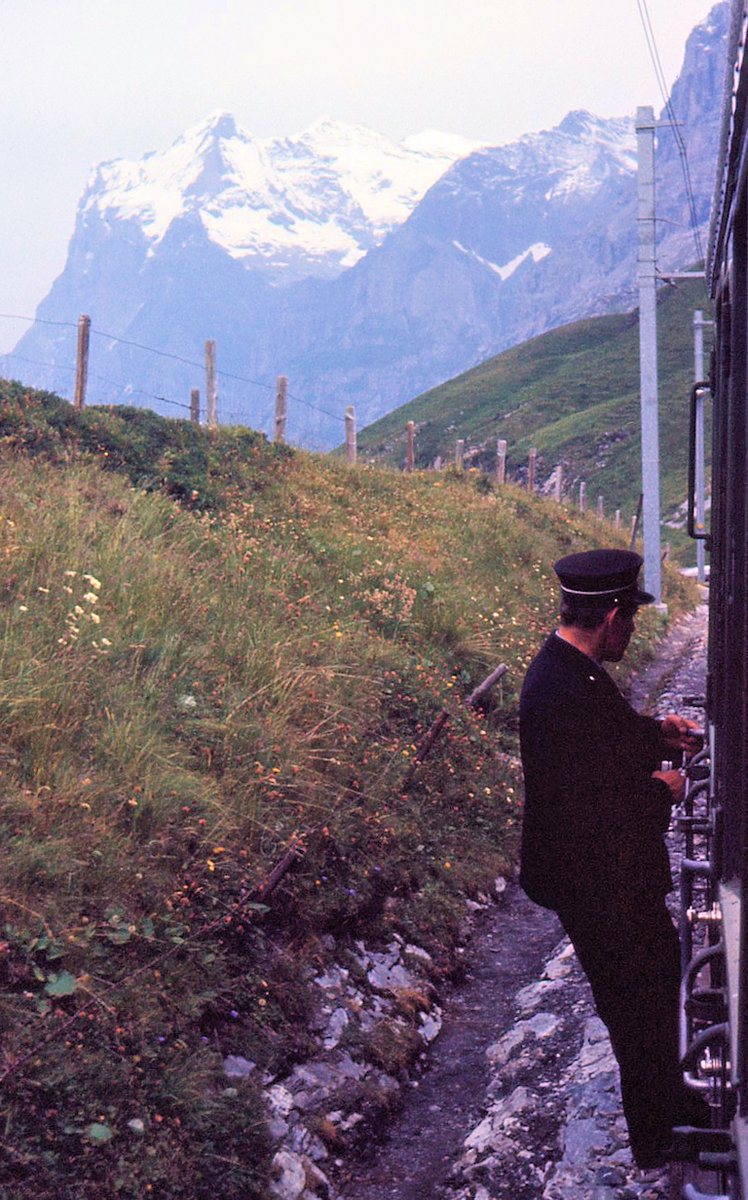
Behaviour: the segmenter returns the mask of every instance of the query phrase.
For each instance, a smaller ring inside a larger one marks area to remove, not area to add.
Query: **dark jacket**
[[[650,776],[666,755],[658,721],[640,715],[625,701],[609,674],[585,654],[555,634],[550,637],[527,671],[520,702],[520,736],[525,785],[520,884],[533,901],[562,912],[584,903],[613,910],[620,905],[647,903],[648,898],[661,898],[672,886],[668,854],[662,837],[669,824],[672,800],[667,784]]]

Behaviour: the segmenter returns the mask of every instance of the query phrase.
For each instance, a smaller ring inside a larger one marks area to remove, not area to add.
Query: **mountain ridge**
[[[470,153],[479,144],[453,135],[427,131],[398,143],[365,127],[321,117],[300,133],[283,137],[257,138],[238,126],[232,113],[216,110],[161,151],[150,151],[137,161],[118,159],[101,164],[93,171],[80,206],[81,221],[132,220],[140,226],[152,252],[179,218],[197,213],[209,240],[237,259],[250,261],[276,285],[300,278],[331,278],[350,266],[405,218],[428,188],[459,154]]]
[[[304,247],[290,239],[280,266],[266,253],[234,257],[208,235],[202,213],[192,210],[173,222],[160,242],[148,242],[138,221],[78,220],[66,267],[37,311],[39,318],[71,324],[65,335],[38,324],[21,339],[14,354],[53,366],[26,368],[29,383],[68,394],[75,355],[75,323],[80,312],[90,313],[94,328],[159,350],[158,360],[115,341],[94,340],[89,381],[92,402],[130,401],[138,395],[163,412],[160,396],[186,405],[191,389],[203,383],[196,364],[207,338],[216,339],[219,376],[219,417],[272,431],[272,395],[279,373],[290,379],[289,439],[310,448],[327,449],[341,441],[345,407],[355,406],[359,429],[425,391],[513,345],[572,320],[633,307],[636,301],[636,189],[631,118],[599,118],[575,111],[553,130],[528,135],[507,147],[483,147],[451,164],[404,219],[377,239],[368,225],[369,248],[344,270],[340,264],[353,245],[354,203],[337,216],[341,233],[335,249],[320,241],[313,274]],[[698,232],[705,235],[711,198],[729,5],[722,0],[690,37],[670,102],[689,146]],[[676,141],[664,128],[658,136],[659,262],[664,271],[680,268],[697,258]],[[216,205],[206,219],[225,232],[237,211]],[[318,238],[326,233],[313,204],[302,212]],[[1,369],[13,375],[13,356],[5,356]]]

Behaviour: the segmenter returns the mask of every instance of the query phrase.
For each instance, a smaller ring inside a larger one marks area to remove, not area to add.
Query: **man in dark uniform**
[[[636,581],[643,560],[632,552],[604,549],[566,556],[554,565],[561,584],[561,627],[546,642],[527,672],[520,701],[520,736],[525,785],[520,884],[532,900],[557,912],[590,982],[599,1015],[606,1024],[620,1070],[622,1097],[633,1156],[641,1169],[665,1164],[673,1125],[703,1123],[703,1105],[685,1092],[678,1061],[679,943],[664,897],[673,888],[664,834],[669,824],[672,804],[681,801],[685,782],[679,770],[659,770],[663,760],[699,747],[692,722],[673,715],[661,722],[635,713],[601,663],[621,660],[631,638],[637,608],[654,600]]]

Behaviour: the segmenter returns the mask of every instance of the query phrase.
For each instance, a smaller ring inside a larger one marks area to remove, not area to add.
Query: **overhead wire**
[[[698,225],[698,220],[686,146],[675,115],[668,89],[646,0],[637,0],[637,5],[656,79],[676,142],[680,158],[689,209],[689,217],[698,261],[703,261],[703,250]]]

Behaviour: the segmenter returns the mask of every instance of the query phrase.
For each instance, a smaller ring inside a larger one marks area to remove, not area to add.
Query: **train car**
[[[748,1200],[748,481],[745,474],[748,451],[748,63],[746,59],[748,0],[732,0],[723,119],[707,266],[707,283],[714,303],[715,335],[709,381],[694,388],[694,395],[708,387],[712,401],[712,464],[711,511],[708,532],[694,528],[691,506],[691,532],[707,541],[710,555],[708,668],[705,705],[708,743],[704,758],[709,771],[695,767],[681,824],[686,840],[682,879],[684,945],[687,951],[684,978],[683,1045],[686,1082],[709,1097],[714,1115],[715,1138],[692,1139],[693,1160],[714,1171],[719,1189],[699,1190],[691,1183],[683,1191],[684,1197],[719,1196],[733,1200]]]

